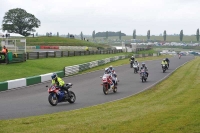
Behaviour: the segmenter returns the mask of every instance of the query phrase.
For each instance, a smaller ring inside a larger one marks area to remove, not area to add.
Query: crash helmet
[[[145,67],[145,63],[143,61],[142,66],[143,67]]]
[[[53,73],[51,77],[53,81],[54,80],[57,78],[57,74],[55,73]]]
[[[105,74],[109,74],[110,73],[109,68],[105,68]]]
[[[109,67],[110,70],[113,70],[113,66],[111,64]]]

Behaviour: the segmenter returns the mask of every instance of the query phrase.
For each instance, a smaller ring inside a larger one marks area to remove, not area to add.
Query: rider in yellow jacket
[[[53,73],[52,77],[51,75],[52,81],[52,85],[56,85],[58,87],[62,90],[67,91],[68,96],[70,97],[70,92],[69,94],[68,88],[65,84],[65,82],[59,77],[58,77],[56,73]]]
[[[162,66],[163,64],[166,65],[168,64],[166,60],[164,58],[161,63]]]
[[[168,65],[168,64],[166,60],[164,58],[163,61],[162,60],[161,65],[166,65],[165,66],[166,70]],[[163,67],[164,66],[162,66],[162,67]]]

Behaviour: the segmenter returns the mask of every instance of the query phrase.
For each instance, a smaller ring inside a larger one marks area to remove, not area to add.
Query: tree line
[[[35,32],[35,28],[39,28],[39,27],[41,24],[40,20],[38,19],[33,15],[27,12],[23,9],[19,8],[14,8],[16,9],[11,9],[7,12],[5,14],[3,18],[2,25],[2,29],[3,31],[7,30],[10,33],[18,33],[24,36],[28,36],[31,35],[31,32]],[[94,33],[96,32],[94,30],[92,33],[92,38],[95,39],[95,37],[104,37],[107,39],[109,38],[107,37],[118,36],[119,38],[120,41],[122,36],[126,36],[126,34],[121,32],[122,31],[114,32],[110,31]],[[179,35],[180,41],[182,41],[184,36],[183,30],[181,30]],[[167,38],[167,34],[166,30],[164,30],[163,35],[163,39],[165,42]],[[199,29],[197,29],[196,33],[195,37],[196,36],[197,41],[199,41]],[[133,30],[133,36],[132,34],[133,39],[136,39],[137,35],[136,34],[136,29]],[[151,36],[150,34],[150,30],[148,30],[147,33],[147,39],[149,40]],[[80,35],[82,40],[85,38],[83,38],[83,34],[82,31]],[[70,38],[69,32],[68,34],[68,38]],[[57,36],[59,36],[59,33],[57,33]]]
[[[181,30],[179,36],[181,43],[183,41],[184,33],[183,35],[183,30]],[[163,36],[163,40],[166,41],[167,35],[166,29],[165,31],[164,29]],[[199,41],[199,35],[200,37],[199,33],[199,29],[197,29],[196,33],[195,37],[196,36],[197,41]],[[133,30],[133,36],[132,34],[133,39],[136,39],[136,30]],[[149,41],[150,37],[150,30],[148,30],[147,33],[147,38]]]

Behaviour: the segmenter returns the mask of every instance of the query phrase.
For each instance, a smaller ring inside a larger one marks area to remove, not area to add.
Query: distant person
[[[7,54],[8,52],[8,50],[5,45],[2,50],[2,54],[3,53]]]

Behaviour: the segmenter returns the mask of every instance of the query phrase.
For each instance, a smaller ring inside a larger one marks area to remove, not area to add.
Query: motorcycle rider
[[[135,60],[134,65],[138,66],[138,72],[139,70],[139,64],[137,60]]]
[[[168,64],[166,60],[167,59],[163,59],[161,63],[161,65],[165,65],[165,67],[167,67],[167,63]]]
[[[68,91],[68,87],[66,86],[64,81],[59,77],[58,77],[56,73],[53,73],[52,77],[51,75],[52,81],[52,85],[56,85],[58,87],[62,90],[64,90],[65,94],[67,93],[65,92],[66,90],[68,95],[70,98],[70,92]]]
[[[109,67],[109,68],[111,72],[113,81],[115,84],[116,82],[117,75],[115,70],[111,64]]]
[[[169,66],[170,60],[167,58],[164,60],[167,62],[168,68]]]
[[[132,66],[133,64],[135,61],[135,60],[134,56],[130,56],[132,57],[128,60],[131,61],[132,65],[131,63]]]
[[[128,60],[132,60],[135,61],[135,60],[134,56],[130,56],[132,57]]]
[[[115,77],[116,75],[116,73],[112,65],[110,65],[109,68],[111,72]]]
[[[143,62],[141,68],[140,69],[140,73],[141,75],[141,71],[143,68],[146,73],[148,78],[149,73],[148,72],[147,73],[148,69],[144,62]]]
[[[105,70],[104,74],[108,76],[109,77],[108,80],[109,78],[109,82],[110,84],[112,89],[114,89],[114,82],[116,81],[113,80],[112,73],[110,69],[111,68],[105,68]]]

